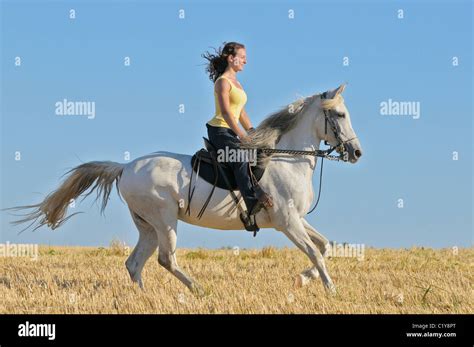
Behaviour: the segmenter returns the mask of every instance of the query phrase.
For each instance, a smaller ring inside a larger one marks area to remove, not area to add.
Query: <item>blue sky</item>
[[[472,128],[472,1],[365,1],[263,2],[237,1],[222,2],[78,1],[2,1],[1,15],[1,207],[36,203],[58,186],[61,174],[82,162],[97,160],[124,162],[124,152],[129,151],[132,159],[159,150],[191,154],[201,147],[206,123],[214,112],[212,85],[205,73],[201,53],[226,41],[237,41],[246,44],[248,61],[245,71],[238,76],[248,95],[247,112],[255,125],[267,115],[303,95],[308,95],[334,88],[342,82],[348,82],[344,97],[365,155],[357,165],[325,162],[323,193],[318,209],[308,217],[308,221],[331,240],[381,247],[427,246],[432,247],[471,246],[473,241]],[[84,211],[56,231],[42,228],[33,233],[8,225],[13,217],[0,213],[1,242],[34,243],[57,245],[108,245],[112,239],[120,239],[134,246],[138,235],[126,208],[114,191],[104,219],[90,197],[70,212]],[[285,237],[273,230],[264,230],[255,238],[245,231],[214,231],[180,223],[178,229],[178,245],[182,247],[238,247],[291,246]],[[64,99],[95,101],[96,118],[55,116],[55,103]],[[380,103],[387,100],[420,102],[421,118],[380,115]],[[69,19],[70,8],[76,11],[76,19]],[[185,10],[185,19],[178,18],[180,8]],[[124,66],[124,57],[130,57],[131,66]],[[178,113],[180,104],[185,104],[185,114]],[[289,9],[294,10],[294,19],[287,18]],[[21,66],[15,66],[15,57],[21,57]],[[349,66],[343,66],[343,57],[349,57]],[[15,151],[21,151],[21,160],[15,160]],[[400,197],[404,202],[403,209],[396,206]],[[453,160],[453,151],[458,152],[459,160]],[[315,188],[318,181],[317,170],[314,177]],[[453,56],[459,64],[453,67]],[[398,18],[401,8],[404,19]]]

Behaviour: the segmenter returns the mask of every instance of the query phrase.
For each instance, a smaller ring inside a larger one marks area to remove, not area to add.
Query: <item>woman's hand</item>
[[[237,134],[237,135],[240,140],[241,141],[243,142],[247,135],[247,134],[241,131],[240,130]]]
[[[246,144],[250,142],[249,139],[248,135],[244,135],[243,137],[239,136],[240,140],[242,144]]]

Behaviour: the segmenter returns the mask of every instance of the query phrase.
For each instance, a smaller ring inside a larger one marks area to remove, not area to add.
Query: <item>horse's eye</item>
[[[345,118],[345,113],[337,113],[337,116],[343,118]]]

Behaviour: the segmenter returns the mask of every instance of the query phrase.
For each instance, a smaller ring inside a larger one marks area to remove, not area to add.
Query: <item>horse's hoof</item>
[[[330,284],[326,284],[325,287],[326,291],[329,296],[335,296],[337,293],[335,285],[332,283],[328,283]]]
[[[200,285],[193,285],[193,288],[192,286],[191,291],[195,297],[200,298],[202,298],[209,295],[208,294]]]
[[[305,276],[301,274],[298,274],[295,279],[294,284],[294,288],[298,289],[303,287],[304,286],[309,283],[309,279]]]

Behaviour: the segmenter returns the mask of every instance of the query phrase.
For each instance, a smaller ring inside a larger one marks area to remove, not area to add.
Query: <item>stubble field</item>
[[[204,287],[206,295],[201,297],[194,296],[176,279],[158,264],[156,254],[147,263],[143,272],[145,290],[139,289],[130,279],[124,264],[129,250],[117,244],[107,248],[57,247],[40,246],[38,260],[22,257],[0,257],[0,313],[470,313],[474,312],[474,297],[472,285],[474,281],[474,249],[446,249],[438,250],[417,248],[405,249],[365,249],[364,260],[346,257],[333,257],[326,260],[330,274],[337,288],[337,294],[333,296],[326,294],[319,278],[302,288],[295,288],[294,283],[296,275],[310,266],[308,259],[296,249],[284,249],[266,248],[259,250],[222,249],[218,250],[178,250],[178,261],[181,267]]]

